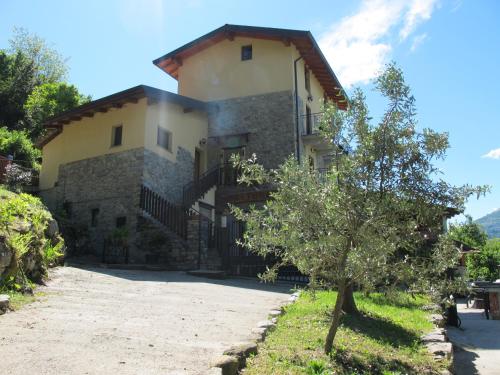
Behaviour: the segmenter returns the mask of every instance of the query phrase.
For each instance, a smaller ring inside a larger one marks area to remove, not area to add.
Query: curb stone
[[[300,290],[292,294],[289,299],[283,302],[282,306],[270,310],[268,314],[269,319],[264,321],[260,321],[255,328],[252,329],[252,342],[247,342],[236,345],[224,351],[223,355],[218,358],[213,364],[213,366],[210,371],[214,371],[212,374],[231,375],[237,375],[246,365],[246,360],[249,356],[257,354],[258,350],[257,343],[264,341],[265,338],[268,332],[276,326],[277,318],[284,313],[285,307],[295,302],[298,298],[300,294]],[[219,372],[213,370],[218,369],[221,371]]]
[[[444,317],[440,314],[433,314],[430,316],[430,320],[435,326],[434,330],[422,336],[421,337],[421,341],[426,347],[428,351],[432,354],[435,361],[440,361],[444,359],[449,359],[453,367],[453,345],[449,341],[446,332],[445,325],[445,321]],[[440,373],[445,374],[451,374],[450,370],[444,370]]]

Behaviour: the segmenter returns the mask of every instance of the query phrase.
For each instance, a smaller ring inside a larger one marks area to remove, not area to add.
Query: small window
[[[310,85],[310,71],[305,67],[304,75],[305,81],[305,88],[310,95],[311,90]]]
[[[160,127],[158,127],[157,138],[157,145],[163,148],[168,151],[172,152],[172,133]]]
[[[124,126],[121,125],[113,127],[112,132],[112,147],[119,146],[122,144],[122,139],[123,127]]]
[[[91,210],[91,225],[92,227],[96,227],[98,226],[98,222],[99,208],[95,208]]]
[[[246,46],[242,46],[241,49],[241,59],[242,61],[251,60],[252,58],[252,45],[248,45]]]
[[[116,228],[120,228],[125,227],[127,222],[127,218],[124,216],[122,217],[117,217],[116,220]]]

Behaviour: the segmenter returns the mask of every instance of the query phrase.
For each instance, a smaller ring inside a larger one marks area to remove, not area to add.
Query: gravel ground
[[[40,300],[18,311],[0,316],[0,374],[135,374],[207,374],[211,361],[231,345],[247,340],[258,322],[267,318],[267,312],[288,298],[289,285],[263,285],[254,280],[211,280],[189,276],[180,272],[159,272],[62,267],[54,270],[47,287],[41,289],[45,294]]]
[[[451,342],[455,345],[454,360],[454,373],[457,375],[472,375],[476,374],[485,375],[496,375],[500,374],[500,320],[487,320],[482,310],[470,308],[466,308],[465,303],[457,303],[459,315],[462,321],[462,325],[459,329],[452,327],[448,328],[448,335]]]

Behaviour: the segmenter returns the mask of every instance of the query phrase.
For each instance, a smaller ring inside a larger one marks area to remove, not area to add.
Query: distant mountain
[[[476,220],[477,223],[481,225],[491,239],[496,237],[500,238],[500,208],[491,213],[486,215],[483,217]]]

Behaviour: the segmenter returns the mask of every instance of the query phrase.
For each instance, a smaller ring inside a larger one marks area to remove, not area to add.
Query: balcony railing
[[[319,134],[321,130],[320,128],[323,116],[323,113],[314,113],[310,114],[302,115],[303,121],[303,128],[302,135],[314,135]]]

